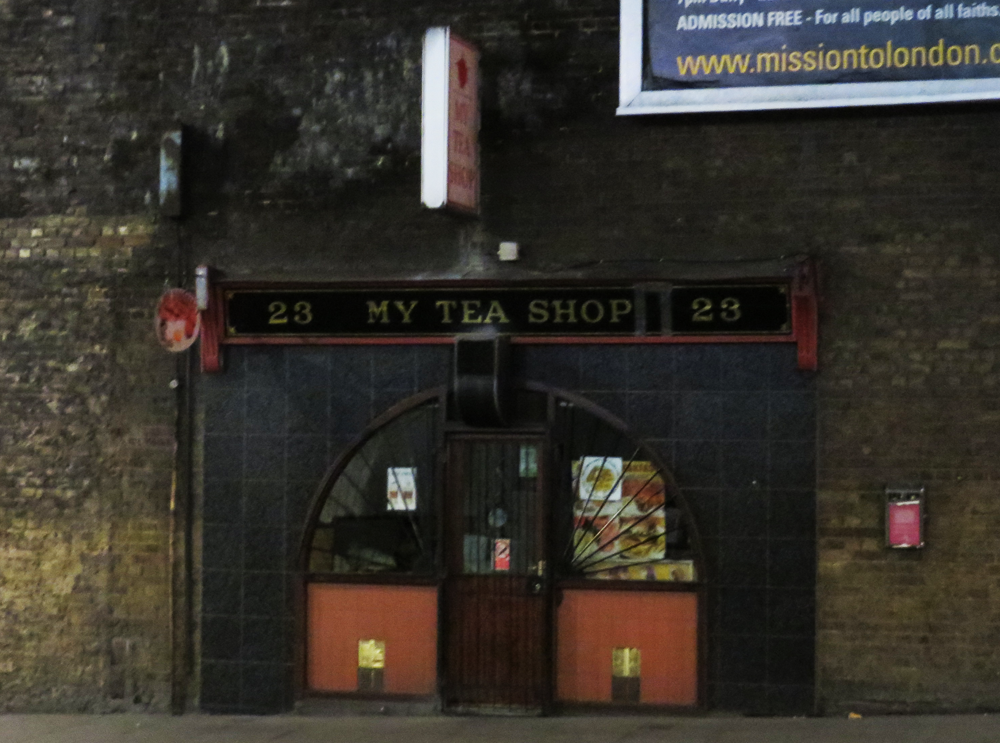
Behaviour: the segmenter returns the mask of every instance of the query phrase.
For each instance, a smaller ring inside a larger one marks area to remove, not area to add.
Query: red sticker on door
[[[510,571],[510,539],[494,539],[494,564],[493,566],[495,571]]]

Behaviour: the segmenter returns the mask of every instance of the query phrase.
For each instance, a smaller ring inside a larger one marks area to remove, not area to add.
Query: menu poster
[[[573,474],[578,483],[578,497],[574,505],[574,561],[588,572],[637,564],[646,564],[665,559],[666,534],[665,483],[650,461],[631,461],[626,469],[621,459],[598,457],[585,457],[575,463]],[[590,488],[586,483],[588,478],[597,485],[593,489],[604,497],[587,497]],[[609,482],[604,475],[609,463],[615,478]],[[608,497],[614,491],[618,497]]]
[[[623,458],[617,457],[587,456],[582,458],[578,483],[578,498],[583,501],[616,501],[621,499],[622,493]]]

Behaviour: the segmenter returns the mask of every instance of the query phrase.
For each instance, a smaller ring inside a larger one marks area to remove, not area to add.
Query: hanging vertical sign
[[[431,208],[446,207],[475,214],[479,209],[479,91],[478,52],[472,45],[452,34],[447,26],[428,29],[424,38],[422,98],[421,198],[423,204]]]

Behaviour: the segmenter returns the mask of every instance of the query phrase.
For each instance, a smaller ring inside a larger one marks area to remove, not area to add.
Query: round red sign
[[[180,288],[168,290],[162,295],[158,307],[156,321],[156,331],[159,342],[170,352],[183,352],[195,342],[200,330],[200,316],[195,295]]]

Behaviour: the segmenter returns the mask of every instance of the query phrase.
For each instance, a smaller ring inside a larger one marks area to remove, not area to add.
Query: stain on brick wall
[[[173,394],[168,387],[174,361],[158,348],[152,330],[153,310],[164,279],[151,222],[144,217],[94,218],[78,214],[0,220],[0,690],[0,711],[104,711],[118,709],[164,709],[169,702],[168,500],[173,458]]]

